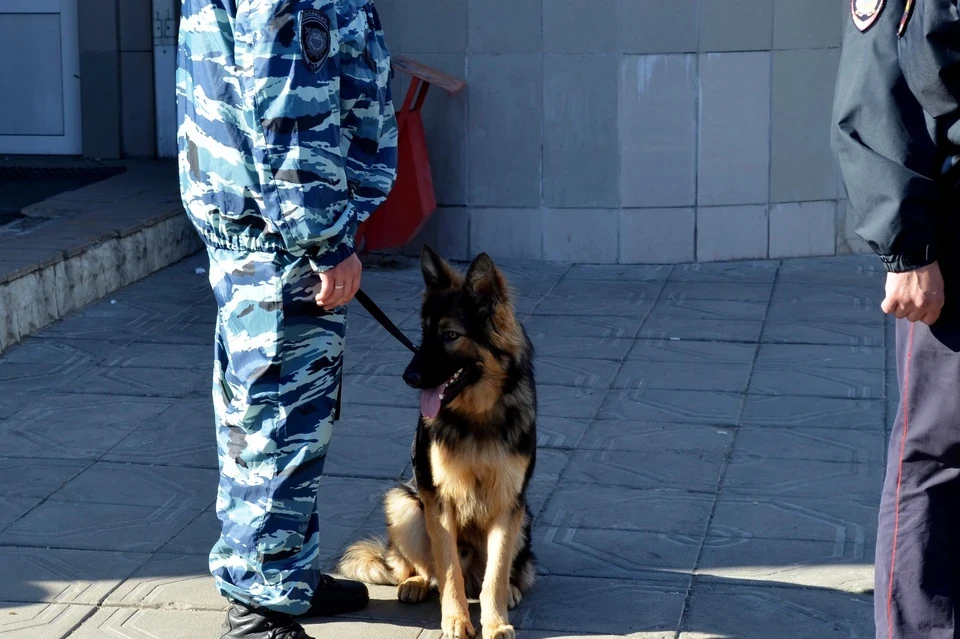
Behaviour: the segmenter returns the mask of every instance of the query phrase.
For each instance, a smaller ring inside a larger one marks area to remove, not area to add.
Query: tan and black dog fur
[[[512,639],[516,636],[507,616],[534,583],[536,571],[530,545],[531,518],[525,496],[536,462],[536,394],[533,370],[533,348],[514,311],[506,279],[485,253],[475,258],[464,277],[428,247],[424,247],[420,264],[426,288],[422,308],[423,343],[403,375],[408,384],[423,391],[422,410],[413,447],[414,477],[409,483],[390,490],[384,500],[389,539],[360,541],[349,548],[339,564],[342,575],[370,583],[398,585],[398,599],[412,603],[421,602],[435,585],[440,592],[444,635],[452,639],[474,637],[466,599],[480,598],[482,639]]]

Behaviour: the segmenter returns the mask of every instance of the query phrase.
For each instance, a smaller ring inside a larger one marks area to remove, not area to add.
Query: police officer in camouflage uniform
[[[345,307],[359,286],[360,264],[354,253],[355,230],[387,196],[396,177],[396,121],[389,86],[390,60],[375,7],[369,0],[183,0],[177,82],[179,129],[179,169],[183,204],[209,252],[209,276],[218,306],[213,387],[220,469],[217,509],[223,532],[210,554],[210,568],[221,593],[231,602],[224,628],[224,639],[309,639],[294,617],[306,614],[330,615],[364,608],[369,597],[363,584],[331,579],[319,571],[324,532],[317,502],[317,493],[338,399],[345,328]]]
[[[897,318],[898,375],[901,403],[893,424],[879,514],[875,564],[875,603],[876,637],[884,639],[954,639],[960,636],[960,252],[960,163],[960,22],[956,0],[851,0],[836,91],[833,138],[850,201],[858,220],[858,231],[880,257],[888,272],[883,310]]]

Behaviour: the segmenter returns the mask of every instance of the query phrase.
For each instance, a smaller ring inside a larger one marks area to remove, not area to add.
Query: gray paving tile
[[[839,494],[852,497],[857,496],[869,497],[880,493],[883,480],[883,465],[879,463],[872,464],[832,462],[800,459],[778,459],[768,457],[762,454],[743,456],[731,462],[725,474],[724,493],[777,496],[807,496],[827,498]]]
[[[50,497],[51,501],[78,503],[85,502],[90,503],[143,506],[165,509],[181,509],[195,514],[215,500],[219,475],[210,469],[180,468],[106,462],[97,462],[77,476]]]
[[[391,375],[362,375],[348,374],[344,376],[342,402],[347,411],[352,404],[361,404],[396,407],[419,407],[419,393],[407,386],[399,376]]]
[[[324,470],[325,475],[330,476],[396,479],[410,458],[411,446],[416,426],[412,423],[406,433],[401,429],[391,438],[372,437],[345,435],[334,436],[330,443]]]
[[[208,345],[212,349],[215,338],[215,324],[209,320],[205,314],[199,317],[188,320],[179,320],[175,318],[170,318],[157,325],[151,325],[149,330],[138,336],[135,341],[139,343],[159,343],[185,345],[197,345],[201,346]]]
[[[668,282],[732,283],[773,283],[779,268],[778,262],[768,261],[739,261],[726,263],[700,263],[679,265],[675,267],[668,278]]]
[[[226,602],[219,594],[209,571],[207,557],[196,555],[178,555],[159,553],[153,556],[109,594],[104,603],[109,606],[162,607],[166,608],[187,607],[193,610],[204,610],[219,611],[226,607]]]
[[[535,360],[536,370],[536,380],[538,384],[552,385],[551,384],[580,387],[604,389],[610,387],[620,367],[620,363],[615,361],[596,359],[563,358],[555,357],[540,357]]]
[[[304,626],[310,636],[316,639],[408,639],[418,639],[423,631],[420,625],[406,625],[386,622],[346,621],[325,621],[318,623],[305,623]]]
[[[537,384],[538,404],[538,415],[550,417],[555,416],[579,419],[589,419],[595,416],[606,394],[604,390],[577,387]]]
[[[344,365],[348,375],[364,377],[369,376],[387,376],[400,377],[410,362],[412,357],[411,353],[406,350],[397,350],[391,351],[373,350],[354,357],[348,350],[344,359]]]
[[[854,286],[862,286],[866,283],[875,282],[883,282],[885,275],[885,271],[881,263],[872,255],[865,256],[812,258],[784,260],[780,270],[780,280],[786,283],[808,284],[821,282],[830,283],[844,282]]]
[[[58,321],[43,329],[36,335],[45,339],[55,338],[60,339],[69,338],[103,340],[113,342],[134,340],[162,325],[165,320],[159,316],[151,309],[123,303],[119,303],[112,305],[108,303],[95,308],[89,308]]]
[[[577,447],[590,424],[590,419],[582,419],[539,415],[537,422],[537,428],[538,448],[570,448]]]
[[[539,333],[562,339],[570,337],[579,338],[601,337],[606,338],[634,338],[638,333],[642,320],[642,316],[633,317],[596,315],[575,317],[555,316],[540,316],[534,315],[525,322],[526,329],[531,336]]]
[[[12,416],[18,411],[27,406],[38,401],[39,397],[31,393],[21,393],[13,395],[13,394],[4,396],[0,395],[0,420],[6,419]]]
[[[625,363],[613,383],[613,388],[636,390],[648,388],[653,389],[738,392],[744,392],[750,377],[751,367],[749,363],[723,364],[684,362],[647,362],[632,360]]]
[[[30,499],[17,497],[4,496],[0,496],[0,530],[2,530],[21,517],[41,502],[42,498],[34,498]]]
[[[209,389],[212,375],[212,355],[208,371],[200,367],[184,369],[153,367],[98,367],[90,369],[76,377],[72,389],[88,393],[137,397],[182,397],[188,394],[201,392]]]
[[[149,420],[119,442],[104,455],[104,461],[125,462],[217,468],[216,428],[213,413],[212,399],[208,396],[181,400],[158,416]]]
[[[570,452],[568,451],[546,449],[537,451],[536,465],[527,492],[527,501],[531,512],[535,517],[543,508],[549,498],[554,492],[564,469],[570,460]]]
[[[36,603],[59,603],[100,604],[108,593],[146,561],[150,556],[142,553],[126,553],[0,546],[0,563],[3,567],[4,579],[0,581],[0,600]]]
[[[882,311],[879,304],[881,300],[867,300],[838,294],[837,298],[846,299],[845,303],[829,299],[807,300],[784,300],[780,298],[774,298],[770,305],[769,321],[777,323],[804,322],[819,322],[841,324],[854,324],[879,325],[882,320]],[[828,298],[824,293],[820,298]]]
[[[623,422],[599,420],[593,422],[579,443],[577,448],[588,449],[639,451],[652,452],[666,450],[694,454],[706,453],[723,454],[729,449],[733,442],[734,429],[693,424],[628,421]]]
[[[885,459],[885,437],[882,429],[866,430],[851,430],[827,428],[781,428],[746,426],[740,428],[732,458],[736,462],[762,458],[812,460],[843,463],[858,463],[882,465]]]
[[[103,362],[104,366],[124,368],[130,367],[137,368],[176,369],[201,370],[210,377],[213,365],[213,345],[167,344],[143,343],[135,343],[114,351]]]
[[[571,336],[559,337],[551,333],[539,332],[535,333],[527,332],[535,350],[537,361],[543,358],[555,357],[560,358],[597,359],[616,361],[623,361],[633,342],[629,339],[607,337]]]
[[[736,425],[742,398],[738,395],[729,393],[671,390],[643,389],[645,390],[621,390],[611,391],[604,401],[597,419],[679,423],[695,423],[717,425]]]
[[[578,264],[570,267],[564,276],[564,282],[572,280],[585,282],[610,281],[621,282],[628,281],[663,281],[668,277],[673,267],[669,265],[600,265]]]
[[[67,636],[86,619],[94,614],[96,608],[92,606],[39,603],[20,603],[0,602],[0,635],[10,639],[61,639]]]
[[[392,586],[368,586],[370,593],[370,602],[367,608],[357,613],[352,614],[342,622],[351,626],[336,626],[342,630],[346,628],[373,628],[379,626],[389,629],[393,627],[412,627],[420,631],[424,628],[440,628],[440,614],[439,599],[435,592],[430,594],[424,602],[414,605],[403,603],[397,599],[397,588]],[[322,628],[331,622],[331,619],[316,619],[312,624],[310,619],[305,619],[307,627],[311,630]],[[318,639],[325,637],[335,637],[339,635],[318,635]],[[347,636],[365,637],[363,634],[352,635]],[[478,615],[474,615],[475,622],[479,621]]]
[[[13,417],[0,423],[0,437],[4,442],[4,455],[17,456],[62,459],[96,459],[140,425],[169,407],[170,400],[88,394],[58,394],[46,394],[41,401],[36,400]]]
[[[523,639],[613,639],[622,638],[624,635],[618,635],[598,634],[591,632],[565,631],[524,631],[521,635]],[[672,629],[671,631],[655,632],[646,632],[634,633],[630,635],[631,639],[675,639],[675,633]],[[442,639],[442,633],[439,631],[425,631],[418,639]]]
[[[75,389],[76,379],[96,365],[94,358],[75,349],[59,349],[51,348],[46,350],[60,353],[64,358],[59,361],[46,361],[43,355],[34,362],[22,362],[0,359],[0,393],[11,395],[23,393],[41,393]],[[35,352],[41,348],[31,348]]]
[[[650,363],[654,362],[708,364],[752,364],[757,350],[756,344],[707,341],[640,339],[636,343],[625,361]]]
[[[864,430],[881,430],[884,426],[883,401],[858,399],[817,398],[793,396],[747,396],[740,424],[744,426],[795,427]]]
[[[538,570],[541,574],[590,577],[610,579],[636,579],[650,581],[665,581],[674,583],[684,575],[692,572],[696,562],[701,540],[695,537],[685,538],[667,536],[660,533],[649,532],[542,526],[535,530],[532,544],[538,560]]]
[[[419,406],[387,407],[356,404],[349,404],[342,407],[341,420],[335,423],[332,442],[336,443],[341,436],[351,436],[391,438],[398,437],[402,433],[407,433],[412,443],[420,411]]]
[[[221,525],[213,506],[204,511],[176,535],[161,547],[160,552],[179,555],[197,555],[208,556],[211,549],[220,536]]]
[[[548,502],[541,516],[542,525],[561,527],[586,527],[606,529],[648,531],[676,535],[683,538],[701,536],[713,501],[712,496],[671,491],[627,489],[600,485],[581,485],[560,485]]]
[[[727,341],[753,343],[758,341],[764,323],[759,320],[732,320],[684,318],[661,314],[648,318],[638,336],[649,339],[665,339]]]
[[[872,590],[874,585],[874,548],[872,543],[858,540],[828,541],[793,540],[753,538],[749,539],[707,538],[697,570],[702,582],[719,581],[723,582],[748,581],[779,586],[821,587],[862,594]]]
[[[765,282],[739,282],[671,281],[666,284],[659,298],[666,300],[686,301],[694,300],[739,301],[749,301],[766,303],[770,300],[773,288],[771,283]]]
[[[876,538],[877,514],[880,491],[874,497],[853,497],[837,496],[827,499],[821,497],[728,495],[722,492],[707,534],[709,538],[749,539],[753,538],[825,541],[837,543],[864,544]]]
[[[883,346],[882,328],[879,323],[862,324],[852,323],[841,323],[833,321],[786,320],[781,321],[775,320],[768,321],[764,326],[760,341],[764,343],[787,344],[813,344],[855,346]]]
[[[762,321],[766,313],[767,301],[742,300],[684,299],[662,299],[657,302],[654,311],[651,315],[651,320],[662,316],[678,319],[725,320],[745,320]]]
[[[154,552],[190,522],[200,509],[171,508],[163,509],[147,506],[47,501],[0,533],[0,544],[73,549],[106,550],[125,552]]]
[[[30,337],[6,351],[0,357],[0,380],[17,377],[13,368],[8,365],[56,365],[62,368],[74,367],[85,360],[100,362],[123,348],[123,343],[109,340],[98,341],[94,340],[70,339],[52,340]]]
[[[760,345],[756,363],[759,368],[811,367],[822,368],[857,368],[863,370],[884,370],[884,351],[881,347],[859,346],[789,344],[768,344]]]
[[[672,489],[715,493],[724,459],[722,453],[714,451],[686,451],[678,452],[667,450],[646,451],[624,450],[589,450],[574,452],[561,480],[565,486],[573,483],[598,484],[631,488]]]
[[[74,477],[83,471],[89,464],[88,462],[67,460],[42,460],[15,458],[0,458],[0,497],[17,497],[25,499],[44,499]],[[0,594],[0,599],[5,598]]]
[[[722,637],[789,637],[793,639],[820,639],[830,637],[853,639],[874,636],[872,598],[864,596],[856,597],[841,591],[821,589],[793,589],[758,587],[742,582],[727,585],[698,583],[695,587],[681,627],[680,639],[702,639]]]
[[[816,397],[829,397],[853,399],[882,399],[884,395],[883,375],[880,371],[872,370],[818,367],[784,366],[758,366],[754,370],[749,387],[749,393],[756,395],[796,395]]]
[[[571,280],[563,282],[547,295],[534,312],[539,315],[561,315],[565,316],[588,315],[606,315],[636,317],[641,317],[649,311],[662,286],[661,282],[631,281],[594,281],[587,284],[582,281]]]
[[[106,607],[97,610],[75,633],[70,635],[71,639],[100,639],[104,637],[163,637],[163,639],[214,639],[220,636],[220,627],[224,618],[224,612],[184,609],[147,609]]]
[[[675,629],[683,607],[686,593],[686,584],[662,584],[633,581],[603,580],[583,578],[544,576],[510,617],[516,628],[541,630],[562,629],[569,631],[621,634],[643,632],[662,632]],[[588,611],[604,611],[600,616]],[[571,601],[576,601],[579,605],[571,606]]]

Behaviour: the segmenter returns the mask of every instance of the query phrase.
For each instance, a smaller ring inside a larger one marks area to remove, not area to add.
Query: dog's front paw
[[[483,639],[516,639],[516,633],[513,625],[508,625],[486,626],[483,627]]]
[[[509,610],[513,610],[518,606],[522,599],[522,594],[518,587],[514,585],[511,585],[508,597],[508,606]]]
[[[415,576],[409,578],[398,586],[398,598],[401,602],[414,604],[422,602],[426,597],[429,591],[429,584],[427,580],[420,576]]]
[[[476,634],[475,630],[468,616],[445,616],[442,620],[441,625],[443,632],[444,639],[468,639],[473,638]]]

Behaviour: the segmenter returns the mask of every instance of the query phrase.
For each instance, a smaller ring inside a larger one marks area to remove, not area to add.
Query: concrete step
[[[176,166],[174,162],[123,162],[124,173],[79,189],[59,194],[24,208],[19,219],[0,227],[0,353],[42,328],[120,288],[139,280],[202,249],[202,244],[183,210],[178,192]]]

